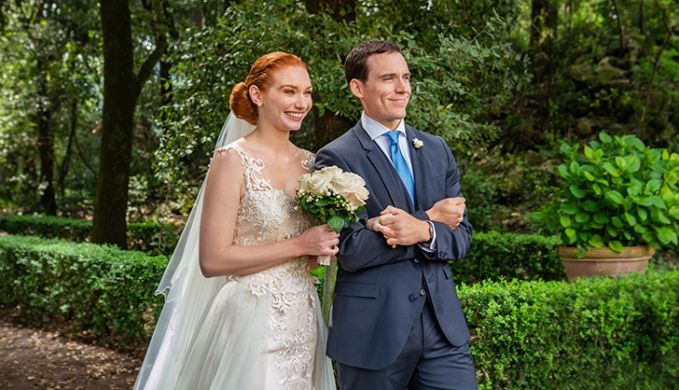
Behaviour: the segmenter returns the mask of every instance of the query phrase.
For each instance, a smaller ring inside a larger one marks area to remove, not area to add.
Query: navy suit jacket
[[[394,361],[403,348],[414,320],[419,317],[426,299],[420,295],[423,288],[428,292],[438,322],[446,338],[456,347],[468,343],[469,333],[446,260],[463,258],[470,246],[472,231],[466,213],[460,225],[454,231],[442,223],[435,222],[436,236],[433,252],[424,251],[418,245],[389,247],[381,234],[368,230],[365,225],[368,219],[376,216],[389,205],[405,210],[417,218],[428,221],[425,211],[438,201],[447,197],[461,196],[458,170],[451,151],[441,138],[417,130],[406,125],[406,130],[415,182],[416,204],[412,203],[400,178],[387,157],[365,131],[359,121],[357,125],[317,152],[315,169],[333,165],[363,177],[370,195],[359,222],[353,223],[341,233],[338,257],[339,267],[327,348],[327,355],[341,364],[368,369],[383,369]],[[415,137],[424,142],[421,148],[415,149],[412,142]]]

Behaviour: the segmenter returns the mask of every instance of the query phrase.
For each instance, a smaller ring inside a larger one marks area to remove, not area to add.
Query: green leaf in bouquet
[[[346,225],[346,223],[345,219],[335,215],[336,216],[331,216],[327,221],[328,225],[332,228],[332,230],[339,233]]]

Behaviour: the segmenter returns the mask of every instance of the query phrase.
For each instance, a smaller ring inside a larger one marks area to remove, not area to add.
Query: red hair
[[[253,125],[257,125],[258,113],[258,108],[252,100],[249,94],[249,88],[254,85],[264,92],[270,85],[273,72],[287,66],[300,66],[307,70],[307,67],[302,59],[292,54],[284,52],[276,51],[264,55],[260,57],[253,63],[247,76],[244,82],[240,82],[233,87],[229,100],[231,110],[237,117],[246,121]]]

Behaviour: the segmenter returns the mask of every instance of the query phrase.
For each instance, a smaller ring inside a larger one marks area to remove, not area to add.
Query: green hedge
[[[162,297],[157,297],[153,294],[167,263],[165,256],[152,257],[139,252],[120,250],[116,248],[84,243],[76,243],[25,236],[0,236],[0,306],[17,307],[25,320],[37,322],[64,321],[69,323],[73,332],[85,335],[103,345],[125,350],[134,348],[146,342],[153,328],[153,323],[163,303]]]
[[[0,230],[16,235],[35,235],[46,238],[57,238],[77,242],[83,242],[88,240],[92,227],[91,221],[51,216],[34,216],[0,215]],[[154,255],[171,254],[177,242],[181,227],[172,224],[153,222],[130,222],[127,226],[127,239],[129,249],[142,251]]]
[[[472,246],[465,260],[451,262],[451,268],[457,281],[471,283],[486,279],[515,278],[523,280],[558,280],[565,279],[564,270],[556,254],[556,247],[559,243],[558,238],[534,235],[489,232],[474,234]],[[78,242],[87,241],[91,228],[91,221],[47,216],[0,216],[0,229],[14,235],[36,235],[47,238],[58,238]],[[149,222],[128,224],[128,245],[130,249],[140,250],[150,254],[172,254],[181,228],[174,225]]]
[[[548,388],[563,389],[656,389],[671,388],[679,377],[679,272],[675,271],[652,271],[619,279],[598,278],[578,280],[574,283],[559,281],[485,281],[472,285],[460,284],[458,290],[473,335],[472,348],[481,389],[518,389]],[[25,319],[35,321],[57,320],[70,322],[74,332],[87,334],[101,344],[122,349],[144,347],[153,328],[153,320],[162,306],[162,298],[152,295],[166,265],[166,258],[82,243],[78,244],[32,237],[2,236],[0,240],[0,305],[18,307]]]
[[[574,283],[562,282],[485,282],[459,288],[460,297],[473,334],[472,349],[481,388],[514,389],[669,389],[679,383],[679,271],[650,271],[641,275],[633,275],[619,279],[600,278],[580,280]]]
[[[565,280],[565,271],[557,255],[556,248],[560,243],[559,237],[548,237],[531,234],[517,234],[493,232],[474,232],[470,249],[465,259],[450,261],[451,270],[455,280],[459,282],[474,283],[487,279],[493,280],[506,279],[535,280]]]

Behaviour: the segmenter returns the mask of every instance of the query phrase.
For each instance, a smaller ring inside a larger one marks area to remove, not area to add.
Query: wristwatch
[[[429,230],[430,238],[426,241],[423,242],[423,244],[430,245],[433,239],[434,235],[434,228],[435,230],[434,224],[432,221],[428,220],[425,222],[427,222],[429,226]]]

